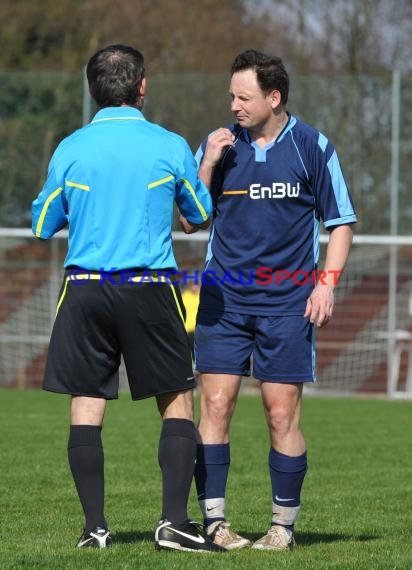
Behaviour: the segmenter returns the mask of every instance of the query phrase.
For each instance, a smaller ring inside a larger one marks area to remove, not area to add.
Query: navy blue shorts
[[[251,365],[253,361],[253,376],[260,381],[286,383],[316,382],[315,371],[315,337],[313,325],[304,316],[259,316],[234,313],[217,313],[199,310],[195,335],[195,367],[197,371],[205,373],[220,373],[247,376],[251,375]]]

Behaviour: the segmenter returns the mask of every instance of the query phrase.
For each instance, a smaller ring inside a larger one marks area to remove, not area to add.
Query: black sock
[[[75,425],[70,427],[70,433],[68,443],[68,460],[76,487],[85,515],[85,531],[90,532],[94,527],[99,526],[103,528],[107,528],[107,523],[104,516],[104,457],[101,438],[101,427],[89,425]]]
[[[158,459],[162,471],[163,487],[163,494],[162,517],[177,525],[181,525],[188,521],[187,506],[194,469],[196,456],[196,430],[193,422],[188,419],[165,419],[164,421],[159,443]]]

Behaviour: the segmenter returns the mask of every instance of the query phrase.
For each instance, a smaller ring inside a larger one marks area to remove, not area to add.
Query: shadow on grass
[[[353,534],[323,533],[297,532],[295,536],[297,544],[300,546],[327,543],[351,541],[358,542],[366,542],[379,539],[379,536],[375,535],[364,535],[354,536]],[[253,542],[262,537],[262,534],[244,532],[238,531],[241,535]]]
[[[380,537],[376,535],[360,535],[332,533],[324,533],[296,532],[296,541],[299,546],[307,546],[315,544],[352,541],[355,542],[367,542],[376,540]],[[154,542],[154,529],[153,531],[133,532],[121,532],[113,534],[113,542],[116,544],[127,544],[145,541]],[[240,534],[253,542],[262,537],[262,533],[251,533],[239,531]]]

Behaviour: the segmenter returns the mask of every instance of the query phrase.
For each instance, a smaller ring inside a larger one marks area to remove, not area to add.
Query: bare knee
[[[200,441],[205,444],[221,444],[229,442],[229,431],[231,419],[236,405],[236,397],[217,393],[209,393],[201,395],[201,415],[198,430]]]
[[[229,429],[230,423],[236,404],[241,378],[233,375],[224,375],[202,374],[200,378],[201,394],[201,416],[199,426],[199,434],[200,438],[203,443],[213,444],[226,443],[229,441]]]
[[[187,390],[182,392],[172,393],[157,396],[157,405],[160,413],[163,419],[173,418],[193,420],[194,413],[193,408],[193,390]]]
[[[221,422],[232,417],[236,403],[237,395],[222,393],[218,391],[216,392],[208,392],[201,395],[201,401],[202,419],[208,420],[214,422]]]
[[[274,407],[267,410],[267,419],[269,428],[272,433],[276,435],[276,437],[281,438],[285,437],[294,427],[293,416],[286,408],[280,407]]]
[[[302,389],[302,385],[298,384],[288,384],[262,383],[262,396],[270,434],[272,447],[283,453],[291,455],[298,455],[305,450],[305,446],[304,439],[300,429],[301,397]]]

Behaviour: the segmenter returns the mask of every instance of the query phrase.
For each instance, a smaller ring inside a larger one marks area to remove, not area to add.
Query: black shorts
[[[169,281],[163,282],[138,278],[131,282],[116,274],[110,274],[110,279],[102,279],[98,273],[84,272],[85,278],[80,280],[78,272],[66,271],[59,297],[56,317],[51,336],[46,366],[43,388],[50,391],[75,395],[114,399],[118,398],[119,375],[118,371],[122,354],[125,363],[131,394],[133,400],[195,388],[189,340],[184,326],[185,312],[179,288]]]

